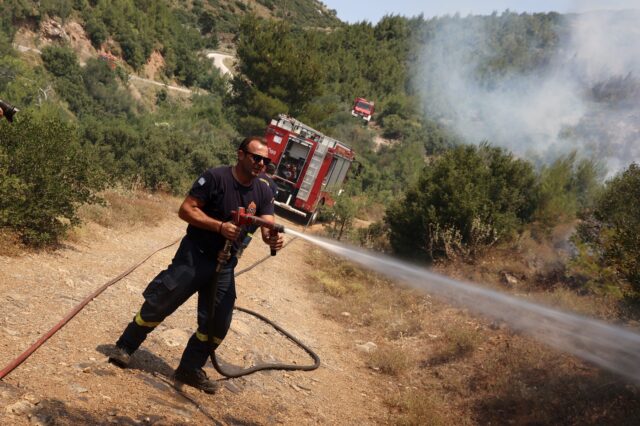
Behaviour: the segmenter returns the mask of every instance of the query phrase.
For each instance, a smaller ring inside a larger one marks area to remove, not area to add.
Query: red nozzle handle
[[[280,224],[272,223],[270,229],[273,231],[271,232],[275,231],[276,235],[279,233],[285,233],[284,226]],[[271,256],[275,256],[276,255],[276,251],[275,249],[271,249]]]
[[[271,248],[270,254],[272,255],[270,256],[276,256],[277,252],[274,248]],[[274,228],[272,228],[271,232],[274,232],[275,230],[276,237],[279,231],[275,226]]]
[[[265,221],[265,220],[255,216],[247,214],[245,208],[239,207],[237,211],[232,211],[233,219],[236,225],[252,224],[265,227],[276,233],[276,234],[285,232],[285,229],[283,225]],[[276,256],[276,250],[271,248],[271,256]]]

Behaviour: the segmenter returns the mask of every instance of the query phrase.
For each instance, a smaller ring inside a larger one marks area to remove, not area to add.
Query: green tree
[[[109,33],[106,25],[93,14],[88,14],[85,23],[84,27],[89,36],[93,46],[97,49],[108,39]]]
[[[478,148],[474,146],[463,146],[452,149],[432,164],[425,167],[417,183],[411,186],[401,198],[387,209],[385,221],[389,225],[391,246],[395,252],[408,256],[424,257],[429,260],[461,254],[469,254],[499,240],[508,238],[530,219],[535,206],[535,176],[532,165],[522,160],[516,159],[507,151],[484,144]]]
[[[539,191],[537,207],[534,217],[544,232],[549,232],[556,225],[574,220],[578,214],[588,209],[601,187],[602,168],[594,161],[587,159],[578,160],[575,152],[559,158],[550,165],[542,167],[539,176]]]
[[[244,19],[238,39],[238,54],[240,71],[257,91],[287,104],[292,114],[296,115],[303,110],[304,106],[322,93],[322,84],[324,80],[320,58],[316,53],[316,38],[308,33],[296,31],[286,22],[265,22],[252,17]],[[258,115],[249,104],[254,96],[252,91],[238,90],[237,102],[251,115]],[[241,76],[233,83],[236,88],[246,85]]]
[[[349,185],[340,193],[333,194],[334,204],[330,207],[323,207],[323,217],[326,213],[331,219],[330,235],[339,241],[352,229],[354,221],[363,204],[361,200],[355,196],[353,185]]]
[[[640,167],[635,163],[630,165],[627,169],[607,182],[604,191],[597,199],[592,213],[578,226],[575,241],[580,245],[587,246],[578,261],[585,265],[585,260],[590,260],[586,264],[592,265],[596,278],[611,277],[606,271],[612,268],[623,278],[631,284],[636,294],[640,294],[640,211],[637,207],[637,202],[640,198]],[[601,285],[606,286],[612,284],[599,280]],[[589,259],[584,258],[589,255]]]
[[[57,77],[64,77],[70,81],[77,82],[81,79],[82,71],[75,52],[69,47],[53,46],[47,46],[42,49],[42,58],[45,68],[52,74]]]
[[[19,119],[11,125],[0,123],[0,138],[3,142],[3,152],[0,152],[0,190],[4,195],[0,201],[1,221],[0,226],[5,226],[15,229],[26,243],[38,246],[56,243],[69,227],[78,223],[77,209],[81,204],[98,201],[95,192],[102,188],[102,181],[88,152],[81,147],[76,130],[73,125],[60,120],[58,116],[45,109],[37,113],[22,111]]]

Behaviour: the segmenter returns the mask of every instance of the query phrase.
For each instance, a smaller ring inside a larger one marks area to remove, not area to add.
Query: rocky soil
[[[108,363],[107,356],[114,342],[142,303],[141,293],[149,281],[170,262],[177,245],[160,251],[125,278],[106,289],[22,364],[0,381],[0,424],[12,425],[141,424],[211,424],[234,425],[283,424],[379,424],[389,421],[384,405],[381,378],[365,367],[361,354],[366,340],[357,340],[346,330],[321,315],[317,309],[320,293],[309,293],[306,281],[311,268],[304,260],[310,248],[306,242],[285,237],[289,243],[278,256],[268,258],[237,278],[238,305],[265,315],[310,346],[322,358],[319,369],[308,372],[269,371],[234,379],[223,379],[208,362],[206,372],[223,385],[217,394],[209,395],[189,387],[175,387],[171,377],[186,342],[196,325],[196,298],[191,299],[154,331],[136,354],[130,369],[122,370]],[[169,218],[156,227],[114,231],[92,224],[82,233],[83,237],[55,252],[26,254],[16,257],[0,257],[0,369],[7,365],[55,325],[85,297],[159,248],[178,240],[184,232],[185,225],[177,218]],[[236,312],[230,333],[219,352],[223,360],[247,367],[262,361],[311,364],[312,360],[288,339],[246,313]],[[237,269],[241,271],[268,256],[268,248],[257,240],[246,251]]]

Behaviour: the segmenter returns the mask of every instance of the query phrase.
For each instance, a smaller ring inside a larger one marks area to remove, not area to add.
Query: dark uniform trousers
[[[183,353],[180,363],[180,368],[193,369],[204,367],[209,354],[207,322],[210,305],[210,296],[213,285],[212,281],[216,266],[215,253],[206,253],[193,242],[188,235],[182,241],[170,266],[153,279],[143,293],[145,300],[140,310],[125,330],[116,344],[131,354],[138,349],[148,334],[168,316],[191,297],[194,293],[198,292],[197,313],[198,330],[191,336]],[[237,263],[237,257],[232,257],[219,273],[218,280],[213,335],[216,348],[225,337],[231,324],[232,312],[236,297],[234,275],[234,269]]]

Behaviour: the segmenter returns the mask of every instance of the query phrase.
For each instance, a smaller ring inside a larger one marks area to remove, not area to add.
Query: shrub
[[[390,230],[390,242],[394,252],[414,257],[425,257],[429,260],[451,256],[462,251],[471,255],[476,251],[499,240],[508,238],[530,219],[535,206],[536,183],[532,165],[516,158],[502,149],[483,144],[479,147],[470,146],[458,147],[448,152],[432,164],[424,168],[418,182],[407,190],[402,198],[388,208],[385,218]]]
[[[341,195],[334,194],[333,196],[335,203],[330,207],[324,206],[331,220],[332,224],[329,231],[330,236],[340,241],[344,235],[352,229],[353,223],[357,213],[362,208],[362,201],[354,197],[348,187]]]
[[[412,361],[406,350],[400,347],[390,346],[382,346],[382,347],[370,353],[366,364],[371,368],[391,376],[399,376],[409,369]]]
[[[357,232],[357,240],[360,246],[368,249],[372,249],[377,251],[384,252],[388,252],[388,228],[385,223],[381,221],[378,221],[371,224],[366,228],[359,229]]]
[[[399,116],[395,114],[391,114],[386,116],[383,121],[384,129],[383,133],[384,137],[394,139],[401,138],[404,134],[407,127],[406,121]]]
[[[76,81],[80,80],[82,71],[75,53],[73,50],[67,47],[49,46],[42,49],[42,58],[45,68],[56,77],[64,77],[72,81]]]
[[[56,243],[69,227],[78,223],[77,208],[84,203],[98,201],[95,192],[101,188],[102,184],[93,162],[79,143],[76,128],[52,115],[43,114],[37,115],[24,111],[18,120],[11,125],[0,123],[0,138],[3,142],[4,153],[0,158],[0,226],[12,228],[19,232],[24,242],[31,245],[38,246]]]
[[[587,275],[606,278],[611,276],[609,268],[613,268],[618,274],[629,282],[636,293],[640,292],[640,228],[640,210],[637,206],[637,202],[640,198],[640,167],[634,163],[626,170],[612,179],[607,183],[603,192],[597,199],[593,211],[589,217],[578,226],[574,240],[582,249],[574,261],[574,265],[586,264],[596,269]],[[603,285],[608,285],[604,280],[600,279]]]
[[[588,159],[580,160],[575,159],[577,154],[573,153],[558,159],[548,166],[541,169],[539,179],[540,183],[539,187],[538,204],[534,217],[544,232],[549,233],[552,227],[560,223],[568,222],[575,219],[577,214],[589,208],[594,197],[600,189],[602,171],[596,162]]]
[[[130,30],[121,35],[118,36],[118,41],[120,44],[122,51],[123,57],[127,63],[131,65],[136,70],[141,68],[144,63],[146,58],[144,53],[144,49],[138,37]]]
[[[74,0],[42,0],[38,2],[41,15],[57,16],[63,19],[63,20],[69,17],[73,9]]]
[[[106,26],[102,21],[97,19],[94,15],[88,17],[85,23],[85,29],[87,32],[94,48],[99,49],[102,44],[108,39],[109,35],[108,30]]]

